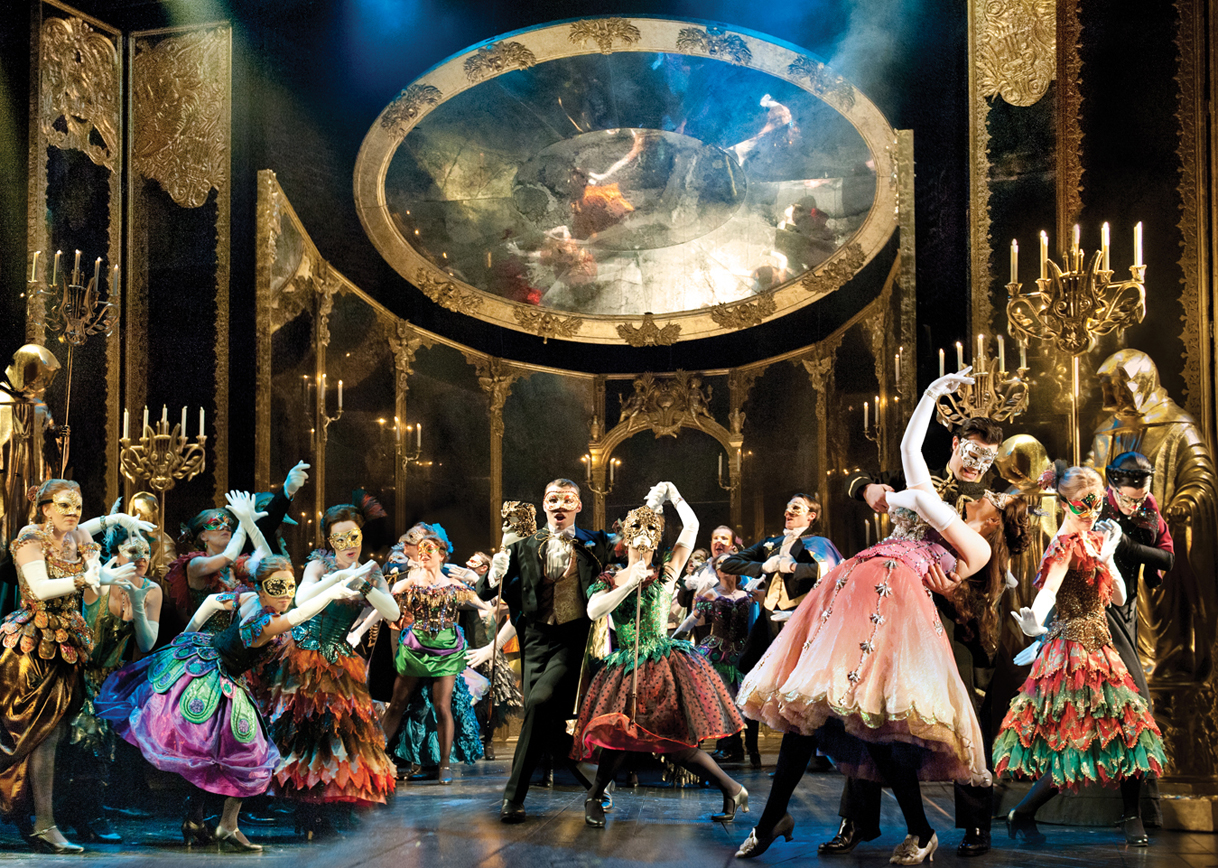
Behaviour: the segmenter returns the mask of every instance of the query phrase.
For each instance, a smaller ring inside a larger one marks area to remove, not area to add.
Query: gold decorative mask
[[[994,507],[1000,511],[1006,508],[1015,495],[1007,493],[986,490],[982,496],[991,503]]]
[[[545,494],[543,501],[544,508],[551,511],[561,509],[570,511],[580,507],[581,503],[579,494],[569,490],[551,490]]]
[[[75,491],[63,491],[55,493],[52,504],[58,514],[65,517],[75,517],[79,518],[82,512],[82,499],[80,494]]]
[[[625,545],[629,548],[653,552],[658,550],[662,538],[663,526],[663,518],[647,506],[642,506],[630,511],[627,515],[622,526],[622,535]]]
[[[329,537],[329,541],[332,547],[333,551],[338,552],[358,548],[362,545],[362,532],[358,527],[344,533],[332,533]]]
[[[432,540],[426,539],[418,544],[418,552],[421,557],[429,557],[434,556],[443,557],[440,547]]]
[[[132,536],[118,546],[118,552],[127,558],[128,562],[134,563],[140,560],[150,560],[150,546],[144,538],[140,536]]]
[[[813,512],[807,504],[801,499],[794,499],[787,504],[785,508],[785,514],[796,516],[803,516]]]
[[[272,574],[263,581],[262,590],[270,597],[278,598],[293,597],[295,592],[296,583],[293,575],[286,571],[281,571]]]

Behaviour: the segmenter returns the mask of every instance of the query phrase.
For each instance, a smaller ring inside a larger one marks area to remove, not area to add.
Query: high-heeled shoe
[[[84,848],[65,839],[57,826],[52,825],[40,830],[35,830],[31,832],[28,839],[35,850],[39,852],[54,854],[75,854],[84,852]]]
[[[590,793],[585,797],[584,808],[584,815],[585,823],[589,826],[602,829],[605,825],[605,812],[600,796]]]
[[[448,764],[444,764],[439,767],[437,775],[437,780],[440,785],[451,785],[453,781],[453,774]]]
[[[756,857],[764,853],[777,838],[781,836],[788,842],[792,841],[795,824],[790,814],[786,813],[768,833],[759,833],[759,827],[753,827],[748,837],[735,854],[736,858],[744,859]]]
[[[920,864],[925,861],[933,861],[934,854],[938,847],[937,834],[933,833],[925,846],[920,846],[918,835],[909,834],[895,849],[889,860],[891,864],[906,865]]]
[[[1136,816],[1124,817],[1119,821],[1122,826],[1127,845],[1138,847],[1146,847],[1150,843],[1140,817]]]
[[[204,821],[194,821],[188,817],[183,820],[181,830],[184,842],[188,846],[196,843],[205,845],[212,843],[213,839],[212,834]]]
[[[222,849],[226,847],[243,852],[257,852],[263,849],[261,845],[249,841],[239,829],[226,830],[221,826],[217,826],[214,833],[216,841],[220,844]]]
[[[745,813],[749,813],[748,801],[749,795],[747,789],[741,784],[739,791],[733,796],[729,798],[725,796],[724,809],[722,813],[712,815],[712,821],[725,823],[734,821],[738,809]]]
[[[1047,838],[1040,832],[1034,817],[1019,813],[1013,808],[1008,814],[1006,821],[1009,839],[1016,840],[1022,838],[1028,843],[1036,845],[1043,844]]]

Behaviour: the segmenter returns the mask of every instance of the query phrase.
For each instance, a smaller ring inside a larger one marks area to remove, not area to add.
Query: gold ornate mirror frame
[[[606,18],[561,22],[503,36],[474,47],[438,65],[413,82],[381,113],[364,140],[356,164],[354,193],[359,216],[373,244],[397,272],[444,308],[540,337],[609,344],[660,345],[710,337],[753,326],[793,312],[842,287],[880,251],[897,228],[897,134],[876,106],[859,90],[808,53],[746,31],[733,31],[700,22],[647,18]],[[822,262],[773,288],[743,300],[669,314],[612,315],[584,314],[512,301],[467,284],[419,253],[403,236],[388,207],[385,184],[390,164],[407,134],[436,107],[481,83],[552,60],[598,53],[647,52],[707,58],[758,71],[791,84],[825,103],[846,119],[863,138],[874,164],[876,194],[861,227]]]

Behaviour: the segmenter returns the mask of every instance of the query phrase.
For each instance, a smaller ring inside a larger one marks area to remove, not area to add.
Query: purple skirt
[[[116,733],[135,746],[156,768],[177,774],[205,791],[241,799],[265,792],[281,755],[268,738],[263,722],[242,679],[227,673],[208,634],[180,634],[169,646],[110,675],[95,701],[97,715],[112,722]]]

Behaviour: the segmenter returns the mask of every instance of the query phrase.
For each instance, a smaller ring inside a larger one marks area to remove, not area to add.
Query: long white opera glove
[[[143,585],[137,588],[127,583],[124,588],[132,604],[133,616],[133,623],[137,644],[142,653],[148,653],[155,645],[159,632],[159,623],[148,619],[145,606],[145,597],[153,585],[150,579],[145,579]]]
[[[888,502],[890,507],[900,507],[910,509],[918,513],[932,527],[941,533],[954,521],[960,517],[953,506],[945,503],[936,493],[915,489],[906,489],[899,492],[888,493]]]
[[[330,588],[325,592],[314,596],[306,602],[287,613],[286,617],[292,626],[298,626],[318,614],[332,601],[341,599],[345,600],[356,599],[362,595],[340,583]]]
[[[510,562],[510,553],[506,551],[499,551],[491,558],[491,566],[487,575],[487,579],[488,585],[492,588],[497,588],[502,580],[508,569]]]
[[[674,505],[682,523],[682,529],[674,545],[683,545],[692,550],[699,531],[699,521],[696,514],[690,505],[682,496],[672,482],[663,483],[666,487],[666,497]]]
[[[230,609],[229,605],[219,599],[223,595],[213,594],[205,598],[190,620],[184,632],[197,632],[214,614]]]
[[[45,562],[41,560],[35,560],[21,567],[21,572],[31,593],[37,600],[44,601],[70,595],[76,591],[74,578],[49,579]]]
[[[638,588],[643,580],[650,572],[650,567],[640,561],[628,570],[628,578],[626,582],[609,590],[595,593],[588,603],[587,612],[589,619],[595,621],[613,611],[621,601],[627,597],[630,592]]]
[[[968,375],[971,370],[970,366],[957,373],[945,375],[934,380],[927,388],[913,411],[902,438],[901,445],[902,468],[909,488],[930,482],[930,473],[922,452],[926,431],[935,415],[937,402],[940,397],[955,391],[962,385],[974,383],[974,379]],[[892,505],[891,495],[887,501]]]
[[[306,471],[311,468],[309,464],[302,461],[296,464],[288,473],[283,486],[283,490],[286,497],[292,499],[299,490],[308,481],[308,475]]]
[[[1034,598],[1032,607],[1022,607],[1018,613],[1012,612],[1012,616],[1017,622],[1025,635],[1033,637],[1043,635],[1047,630],[1043,625],[1048,614],[1056,602],[1056,592],[1042,588]]]

